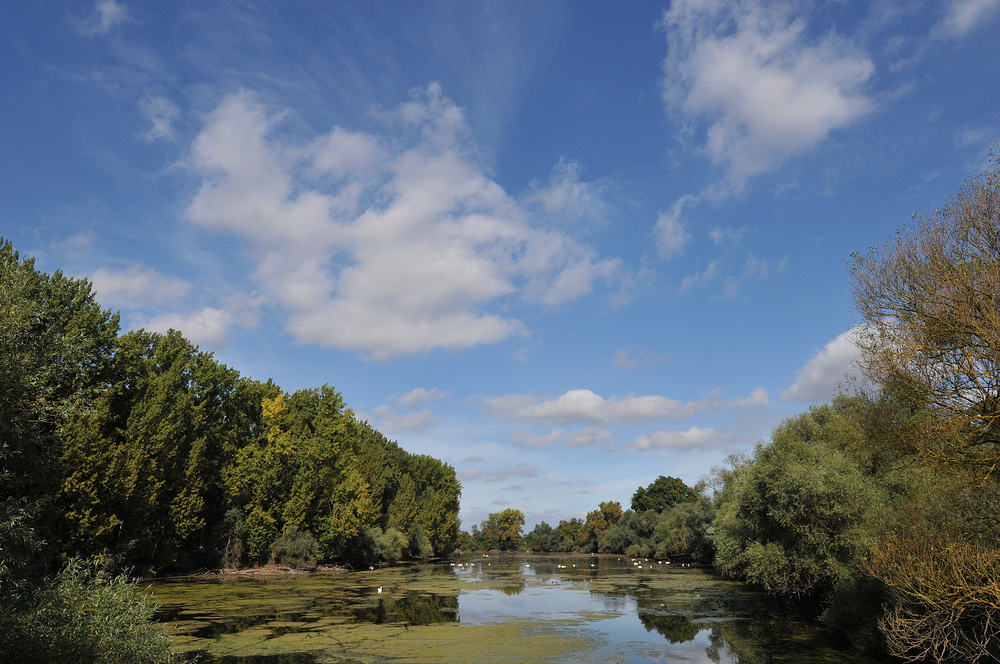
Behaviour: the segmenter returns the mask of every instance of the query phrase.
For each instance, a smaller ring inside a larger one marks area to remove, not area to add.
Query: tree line
[[[662,558],[673,557],[710,564],[723,575],[745,581],[777,596],[820,605],[822,621],[860,650],[887,653],[908,661],[973,662],[1000,660],[1000,373],[1000,158],[994,157],[991,170],[966,182],[943,208],[919,217],[887,242],[853,256],[850,265],[855,305],[863,320],[856,330],[859,366],[867,382],[782,423],[748,455],[734,455],[694,487],[665,476],[636,492],[629,511],[616,502],[603,503],[584,520],[570,519],[553,528],[543,521],[517,544],[533,550],[603,552]],[[469,546],[488,545],[489,516],[482,529],[462,539]]]
[[[0,239],[0,610],[0,632],[16,634],[14,624],[71,588],[88,593],[86,563],[75,562],[66,569],[64,582],[46,591],[46,576],[69,561],[91,561],[104,571],[130,569],[140,573],[276,563],[307,565],[322,561],[356,564],[449,554],[457,541],[460,486],[453,467],[429,456],[409,454],[354,414],[330,386],[287,393],[271,381],[255,381],[216,361],[175,331],[162,334],[141,330],[121,333],[119,315],[100,307],[87,280],[40,272],[7,241]],[[59,661],[51,651],[42,660]]]

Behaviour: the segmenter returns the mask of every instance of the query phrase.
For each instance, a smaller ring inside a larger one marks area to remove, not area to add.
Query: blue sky
[[[946,198],[968,175],[986,169],[1000,130],[1000,0],[835,2],[676,0],[672,3],[490,2],[316,2],[270,3],[104,1],[11,3],[0,12],[0,233],[42,268],[93,279],[101,304],[121,311],[126,328],[176,329],[247,376],[274,379],[288,391],[331,383],[358,413],[409,451],[433,455],[454,465],[463,483],[463,527],[507,506],[523,509],[532,524],[583,515],[605,499],[629,503],[633,491],[663,473],[694,482],[733,452],[747,452],[781,420],[831,397],[850,368],[854,324],[847,260]]]

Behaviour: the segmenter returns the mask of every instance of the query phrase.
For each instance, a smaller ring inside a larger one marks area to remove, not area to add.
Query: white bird
[[[377,592],[378,594],[382,594],[383,587],[381,585],[379,588],[378,586]]]

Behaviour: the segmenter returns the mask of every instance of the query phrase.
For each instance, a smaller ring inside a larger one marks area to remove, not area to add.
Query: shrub
[[[107,579],[79,562],[72,562],[39,593],[35,600],[23,611],[13,611],[8,605],[0,609],[0,650],[9,661],[25,664],[77,664],[84,662],[98,664],[150,664],[176,661],[170,650],[170,637],[153,619],[155,604],[150,596],[124,575]]]
[[[285,527],[281,535],[270,547],[271,557],[275,563],[287,565],[294,567],[307,567],[314,566],[317,561],[318,544],[316,539],[309,531],[299,530],[297,526],[291,525]]]

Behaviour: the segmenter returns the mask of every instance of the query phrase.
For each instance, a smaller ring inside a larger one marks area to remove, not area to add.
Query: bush
[[[25,610],[18,612],[7,606],[0,608],[0,651],[8,661],[24,664],[78,664],[82,662],[98,664],[150,664],[176,661],[170,650],[170,636],[152,619],[155,608],[152,597],[123,575],[109,579],[77,562],[72,562],[47,586]]]
[[[271,558],[275,563],[297,567],[310,567],[315,565],[317,561],[318,544],[316,539],[310,532],[298,529],[296,525],[285,526],[281,536],[270,546]]]

